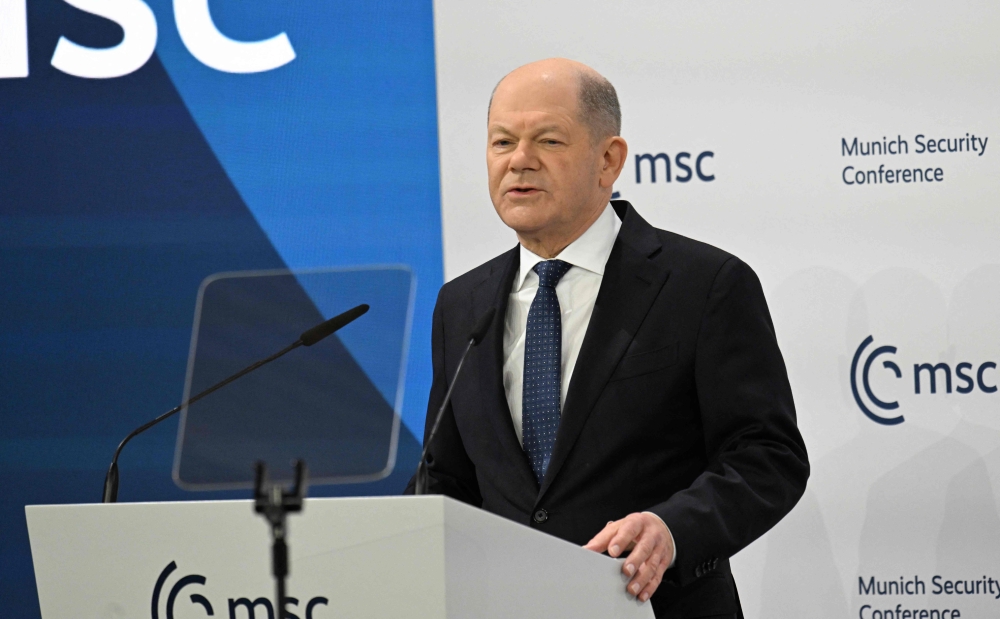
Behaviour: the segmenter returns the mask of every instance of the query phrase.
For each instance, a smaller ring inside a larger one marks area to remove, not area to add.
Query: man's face
[[[536,74],[522,75],[513,73],[497,87],[489,114],[487,158],[491,199],[499,215],[506,225],[523,235],[533,236],[537,233],[560,234],[571,232],[583,222],[591,219],[594,209],[603,205],[603,192],[599,183],[602,164],[602,155],[592,142],[588,128],[578,120],[577,79],[565,76],[546,79]]]

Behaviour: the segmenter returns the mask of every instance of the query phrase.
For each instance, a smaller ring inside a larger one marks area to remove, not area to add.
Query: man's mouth
[[[508,190],[508,194],[516,196],[524,196],[531,195],[540,191],[540,190],[535,187],[526,185],[520,185],[512,187]]]

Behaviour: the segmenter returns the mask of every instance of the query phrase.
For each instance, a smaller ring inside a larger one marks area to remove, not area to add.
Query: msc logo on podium
[[[858,347],[852,360],[850,378],[852,394],[860,410],[871,420],[882,425],[897,425],[904,421],[903,414],[894,414],[901,408],[898,401],[876,395],[871,385],[873,367],[880,358],[882,371],[887,371],[897,379],[903,379],[903,371],[893,359],[897,352],[896,346],[884,345],[868,350],[874,339],[870,334]],[[950,395],[954,391],[959,394],[970,394],[976,389],[985,394],[996,393],[998,389],[993,374],[998,364],[990,360],[977,364],[962,361],[953,366],[945,362],[931,363],[912,363],[913,395],[936,394],[940,391]]]
[[[171,586],[164,602],[160,603],[167,581],[177,568],[176,562],[171,561],[161,572],[154,586],[151,602],[151,619],[174,619],[176,605],[189,603],[201,607],[206,616],[216,617],[216,607],[198,590],[189,593],[188,600],[178,600],[184,588],[194,585],[205,586],[207,579],[204,575],[192,574],[180,578]],[[227,598],[227,604],[224,608],[228,609],[228,619],[277,619],[271,600],[266,597],[258,597],[252,600],[248,597]],[[312,597],[305,606],[303,619],[316,619],[313,613],[318,605],[326,606],[329,600],[324,597]],[[299,599],[286,596],[284,616],[290,619],[301,619],[295,613],[298,609]],[[159,614],[162,606],[164,614]]]

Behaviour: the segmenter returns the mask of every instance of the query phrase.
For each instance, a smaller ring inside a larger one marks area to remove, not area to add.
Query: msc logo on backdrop
[[[657,168],[662,167],[663,173],[661,177],[665,183],[669,183],[674,181],[682,183],[690,182],[694,177],[703,182],[712,182],[716,176],[708,171],[715,152],[710,151],[704,151],[695,156],[688,152],[678,152],[671,161],[670,155],[661,152],[655,155],[647,153],[635,155],[635,178],[637,184],[641,184],[643,176],[643,168],[647,169],[649,181],[653,183],[657,183]],[[664,166],[658,166],[657,161],[662,161]],[[647,166],[643,166],[643,162],[648,162]]]
[[[863,413],[871,420],[884,425],[895,425],[904,422],[904,415],[894,413],[901,407],[898,401],[876,395],[871,386],[873,366],[881,358],[881,370],[898,379],[903,379],[903,370],[894,360],[897,350],[896,346],[884,345],[867,350],[875,339],[870,335],[860,344],[852,360],[850,382],[855,401]],[[960,362],[953,367],[945,362],[934,363],[926,362],[912,364],[913,394],[918,395],[944,393],[968,394],[977,389],[986,394],[998,392],[994,374],[998,364],[989,360],[976,365],[968,362]]]
[[[220,606],[219,610],[228,609],[228,619],[277,619],[271,600],[266,597],[258,597],[252,600],[247,596],[237,598],[228,598],[226,606]],[[177,604],[186,604],[188,601],[178,601],[182,590],[192,585],[204,586],[207,580],[205,576],[192,574],[176,580],[162,605],[165,619],[174,619]],[[286,596],[284,616],[290,619],[301,619],[295,612],[304,612],[303,619],[314,619],[314,613],[317,606],[326,606],[329,600],[324,597],[313,597],[305,604],[303,610],[299,611],[299,599]],[[176,562],[171,561],[160,574],[154,586],[151,602],[151,619],[160,619],[161,598],[166,582],[177,567]],[[189,594],[190,605],[200,606],[206,616],[215,617],[217,610],[207,597],[197,591]]]
[[[80,10],[115,22],[125,32],[122,40],[117,46],[106,48],[91,48],[80,45],[63,36],[57,41],[50,65],[63,72],[80,78],[116,78],[132,73],[143,67],[155,51],[158,35],[158,26],[154,13],[143,0],[64,0],[69,4]],[[209,12],[209,0],[173,0],[174,21],[184,46],[201,63],[218,71],[230,73],[258,73],[278,68],[294,60],[296,55],[286,34],[282,32],[268,39],[256,41],[239,41],[231,39],[217,29]],[[26,0],[0,0],[0,78],[26,78],[29,72]]]

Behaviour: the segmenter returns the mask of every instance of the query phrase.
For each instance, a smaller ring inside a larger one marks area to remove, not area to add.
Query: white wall
[[[814,470],[807,495],[789,518],[734,560],[747,617],[857,617],[860,607],[959,608],[963,617],[1000,617],[1000,602],[991,595],[932,595],[932,579],[1000,578],[1000,392],[931,393],[924,373],[922,394],[914,394],[914,363],[972,363],[972,378],[983,362],[1000,363],[1000,45],[1000,4],[985,2],[697,2],[612,3],[544,0],[484,3],[436,0],[435,15],[443,212],[445,278],[449,280],[513,246],[517,239],[500,223],[489,202],[485,165],[485,116],[490,91],[506,72],[531,60],[560,55],[588,63],[610,79],[619,92],[631,155],[616,189],[652,224],[726,248],[751,263],[763,281],[786,360]],[[635,179],[635,153],[714,152],[704,167],[716,180],[662,183],[650,184],[646,162],[641,185]],[[905,422],[887,427],[865,417],[851,392],[851,362],[861,342],[872,335],[860,364],[880,345],[897,347],[871,364],[871,391],[883,401],[899,401],[896,411],[874,408],[855,372],[861,400],[886,419],[902,414]],[[942,168],[943,182],[849,186],[841,180],[843,168],[876,169]],[[926,584],[928,596],[859,596],[858,577],[897,580],[917,574]],[[987,139],[985,153],[916,154],[915,136],[965,138],[967,133]],[[879,140],[899,135],[908,142],[909,155],[841,156],[841,139]],[[987,387],[1000,382],[1000,372],[987,365],[982,373]],[[881,362],[896,362],[901,379]]]

